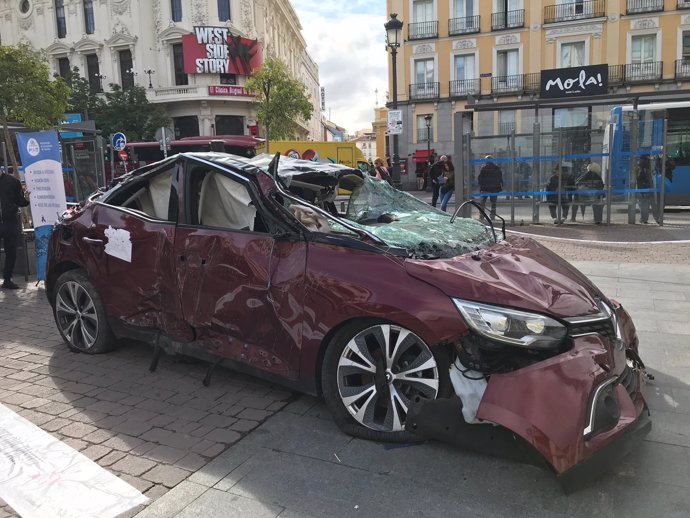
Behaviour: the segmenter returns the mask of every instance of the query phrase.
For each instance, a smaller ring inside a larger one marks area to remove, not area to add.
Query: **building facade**
[[[398,13],[398,18],[404,22],[403,33],[404,42],[398,52],[396,79],[389,71],[389,82],[397,81],[399,108],[403,110],[404,133],[400,138],[400,156],[410,170],[416,161],[425,161],[428,133],[424,117],[431,115],[431,146],[439,154],[452,154],[460,137],[460,126],[477,136],[530,133],[537,119],[543,132],[562,127],[603,128],[608,122],[612,106],[663,98],[665,91],[670,97],[690,99],[690,0],[387,0],[387,13]],[[577,95],[577,102],[549,104],[543,89],[551,70],[566,70],[605,64],[599,89],[591,95]],[[414,175],[409,175],[402,184],[414,185]]]
[[[269,57],[276,57],[284,63],[293,78],[303,80],[313,100],[317,124],[319,119],[318,68],[307,52],[298,17],[288,0],[211,0],[205,1],[171,0],[0,0],[0,36],[2,43],[10,45],[24,43],[45,51],[55,74],[64,75],[75,65],[91,85],[92,91],[102,92],[114,83],[124,88],[136,84],[147,87],[149,101],[165,106],[176,137],[230,134],[260,135],[253,100],[244,87],[251,71]],[[297,137],[307,139],[318,126],[312,121],[300,121]]]
[[[374,159],[380,155],[377,155],[376,134],[370,131],[358,131],[352,141],[354,141],[356,146],[361,150],[365,158],[369,163],[373,163]],[[380,158],[384,158],[382,154]]]

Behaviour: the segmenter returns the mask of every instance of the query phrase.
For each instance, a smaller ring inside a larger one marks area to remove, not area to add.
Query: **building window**
[[[502,77],[511,76],[515,76],[519,74],[519,49],[513,49],[509,50],[497,51],[497,76]]]
[[[656,47],[657,39],[657,34],[649,34],[647,35],[632,36],[631,41],[631,63],[637,64],[650,63],[656,61],[657,51]]]
[[[227,85],[237,85],[237,76],[234,74],[220,74],[220,84]]]
[[[58,61],[58,72],[59,76],[66,79],[69,75],[71,70],[70,63],[69,59],[65,57],[61,58],[58,58],[57,63]]]
[[[171,15],[172,21],[177,22],[182,22],[182,4],[181,0],[171,0],[170,4],[171,6]]]
[[[218,6],[218,15],[219,21],[227,21],[231,20],[230,4],[230,0],[218,0],[217,4]]]
[[[516,116],[515,111],[509,110],[504,111],[499,111],[499,134],[506,135],[510,134],[516,130]]]
[[[188,85],[188,75],[184,71],[184,62],[182,44],[178,43],[172,45],[173,53],[173,60],[175,79],[175,85]]]
[[[134,86],[134,79],[132,55],[130,50],[124,50],[118,52],[121,82],[122,88],[125,89]]]
[[[434,59],[421,59],[419,60],[415,60],[415,83],[419,84],[430,83],[434,82]]]
[[[417,127],[417,141],[426,143],[427,142],[434,142],[433,125],[433,120],[431,125],[428,129],[425,120],[426,115],[417,115],[416,119]]]
[[[86,34],[93,34],[95,31],[95,22],[93,4],[93,0],[84,0],[84,5],[83,3],[84,10],[85,30]]]
[[[413,4],[414,22],[416,23],[434,21],[435,19],[433,11],[433,0],[414,0]]]
[[[560,47],[560,68],[579,67],[586,65],[585,54],[585,41],[579,41],[577,42],[572,42],[562,43]]]
[[[475,78],[475,54],[468,54],[466,55],[457,55],[454,59],[454,66],[455,80],[469,80]]]
[[[553,110],[553,120],[554,128],[587,128],[590,124],[590,107],[578,107],[576,108],[559,108]]]
[[[93,93],[98,93],[103,91],[102,84],[102,79],[100,76],[100,71],[98,57],[96,54],[90,54],[86,56],[87,65],[87,69],[88,79],[90,87],[90,91]]]
[[[66,38],[66,20],[65,15],[64,0],[55,0],[55,6],[57,29],[57,38]]]

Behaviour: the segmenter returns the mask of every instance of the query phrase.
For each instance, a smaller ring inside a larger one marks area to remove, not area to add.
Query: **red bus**
[[[256,145],[263,143],[263,139],[245,135],[216,135],[214,136],[201,136],[187,137],[170,142],[169,156],[183,152],[193,152],[218,151],[251,158],[256,155]],[[153,142],[129,142],[126,146],[129,158],[126,162],[121,161],[115,153],[115,177],[144,165],[164,159],[164,154],[158,142]],[[113,177],[111,171],[112,163],[105,163],[106,186]]]

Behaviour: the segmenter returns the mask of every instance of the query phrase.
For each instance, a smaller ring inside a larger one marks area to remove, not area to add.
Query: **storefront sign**
[[[260,67],[263,61],[263,53],[261,44],[256,40],[252,40],[232,35],[227,27],[201,27],[194,27],[194,34],[182,36],[182,41],[184,64],[184,72],[188,74],[236,74],[248,76],[255,69]]]
[[[240,86],[226,85],[213,85],[208,87],[208,91],[209,95],[218,96],[246,96],[250,97],[255,95],[254,94],[246,90],[246,88]]]
[[[607,93],[608,85],[608,65],[595,65],[591,66],[577,67],[541,71],[541,98],[555,98],[603,95]]]

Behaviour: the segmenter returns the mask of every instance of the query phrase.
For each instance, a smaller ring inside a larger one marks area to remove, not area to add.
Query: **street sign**
[[[403,131],[402,110],[390,110],[387,115],[387,123],[388,131],[390,135],[401,135]]]
[[[123,150],[120,150],[118,153],[118,157],[119,157],[121,161],[127,161],[128,159],[128,155],[127,151]]]
[[[116,151],[120,151],[125,149],[127,141],[126,137],[123,133],[119,132],[113,135],[112,140],[112,148]]]
[[[155,134],[155,138],[159,143],[163,150],[164,143],[168,150],[171,148],[171,143],[174,139],[174,132],[170,128],[166,127],[161,127],[156,130]]]

